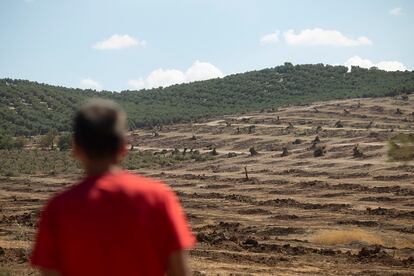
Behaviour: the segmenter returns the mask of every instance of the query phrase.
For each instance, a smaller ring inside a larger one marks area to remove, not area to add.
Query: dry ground
[[[134,150],[190,149],[208,152],[215,147],[218,154],[213,159],[203,162],[186,162],[157,169],[146,169],[139,172],[164,180],[176,191],[184,207],[199,244],[191,253],[191,265],[196,275],[414,275],[414,163],[387,162],[387,140],[397,132],[413,132],[414,96],[407,101],[391,98],[333,101],[306,106],[282,108],[276,111],[218,118],[201,123],[164,126],[156,138],[150,130],[140,130],[131,134],[131,139],[136,146]],[[23,275],[34,273],[26,268],[25,259],[30,249],[38,211],[46,198],[78,179],[78,175],[51,176],[4,177],[0,179],[0,267],[0,274]],[[313,147],[325,146],[326,155],[314,158],[312,142],[317,135],[321,141]],[[353,148],[358,143],[363,157],[353,157]],[[289,155],[281,157],[282,147],[288,148]],[[250,156],[250,147],[256,148],[258,155]],[[344,127],[335,127],[335,123],[340,120]],[[395,113],[398,107],[403,114]],[[246,180],[245,167],[249,175]]]

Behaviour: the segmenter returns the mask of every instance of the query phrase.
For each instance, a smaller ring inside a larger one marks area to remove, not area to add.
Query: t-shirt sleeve
[[[35,243],[31,256],[30,261],[31,265],[40,268],[46,269],[55,270],[59,271],[58,258],[57,233],[57,225],[54,207],[50,203],[42,210],[38,226],[38,230],[36,238]]]
[[[174,192],[168,190],[165,197],[165,208],[166,222],[165,220],[166,228],[166,242],[165,247],[167,256],[177,250],[189,249],[195,245],[195,238],[191,231],[189,226],[185,215],[181,207],[177,197]]]

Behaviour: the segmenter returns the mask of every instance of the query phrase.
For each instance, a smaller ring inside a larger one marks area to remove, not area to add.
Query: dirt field
[[[191,264],[195,275],[414,275],[414,163],[387,162],[387,140],[396,133],[414,131],[414,96],[407,100],[388,98],[334,101],[306,106],[283,108],[274,111],[219,118],[201,123],[164,126],[156,138],[150,130],[140,130],[130,134],[136,150],[170,150],[210,152],[215,148],[217,153],[211,160],[200,162],[185,162],[157,169],[146,169],[139,172],[164,180],[176,191],[184,207],[199,244],[191,253]],[[80,175],[44,176],[0,177],[0,267],[0,275],[36,275],[25,263],[31,245],[39,208],[49,196],[79,179]],[[318,149],[325,155],[316,158],[313,153]],[[284,146],[288,154],[281,157]],[[359,149],[354,154],[355,144]]]

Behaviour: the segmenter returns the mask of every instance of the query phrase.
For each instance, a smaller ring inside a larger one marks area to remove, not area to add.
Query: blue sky
[[[352,1],[331,1],[314,0],[310,1],[242,0],[153,0],[149,1],[123,0],[0,0],[0,78],[6,77],[24,79],[71,87],[89,87],[97,89],[115,90],[147,88],[204,79],[280,65],[287,61],[297,64],[307,63],[356,64],[367,67],[376,66],[385,70],[414,70],[414,1],[384,1],[378,0]]]

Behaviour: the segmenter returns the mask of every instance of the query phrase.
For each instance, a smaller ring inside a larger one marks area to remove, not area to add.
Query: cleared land
[[[199,150],[202,155],[212,155],[206,160],[197,161],[193,159],[142,169],[138,172],[164,180],[176,191],[184,207],[198,241],[197,247],[191,251],[191,263],[196,275],[236,274],[241,275],[303,275],[414,275],[414,163],[387,162],[387,140],[397,133],[413,132],[414,112],[414,96],[407,99],[389,98],[341,100],[284,108],[275,111],[223,117],[201,123],[165,126],[155,134],[152,130],[141,130],[131,133],[131,143],[135,145],[134,150],[150,150],[162,155],[183,154]],[[47,198],[79,179],[79,173],[53,175],[26,175],[0,178],[0,264],[3,268],[0,273],[15,275],[34,273],[24,264],[32,242],[38,211]],[[322,156],[313,156],[319,148]],[[281,157],[284,146],[288,154]],[[215,147],[217,155],[210,154]]]

